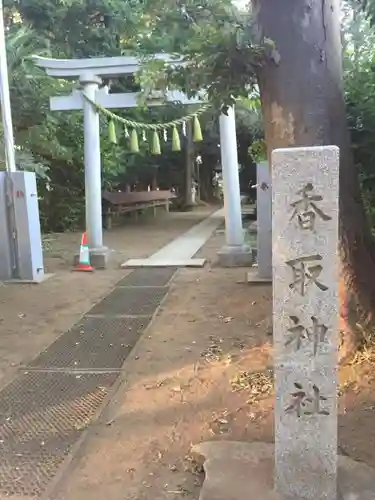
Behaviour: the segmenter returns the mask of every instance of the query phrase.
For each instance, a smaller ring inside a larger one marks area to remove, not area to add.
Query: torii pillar
[[[84,117],[84,155],[85,177],[85,200],[86,228],[92,264],[95,267],[106,267],[108,249],[103,245],[102,212],[101,166],[100,133],[99,113],[90,102],[86,101],[83,103]],[[80,76],[80,82],[83,86],[85,94],[91,99],[95,101],[101,79],[95,75],[90,73]]]
[[[220,116],[220,142],[222,170],[224,189],[225,233],[226,239],[226,244],[218,251],[219,264],[224,267],[246,267],[252,265],[253,258],[253,254],[250,246],[245,243],[244,232],[242,224],[242,216],[240,190],[236,130],[234,106],[228,108],[227,114],[222,113]]]

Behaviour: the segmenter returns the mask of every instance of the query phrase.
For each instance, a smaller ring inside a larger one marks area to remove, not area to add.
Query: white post
[[[244,243],[244,239],[242,223],[240,191],[237,146],[236,129],[234,107],[229,107],[226,116],[223,112],[220,116],[220,143],[222,170],[224,189],[225,224],[226,234],[226,242],[228,246],[242,246]]]
[[[91,258],[96,261],[92,263],[97,267],[105,267],[107,249],[103,245],[102,212],[101,169],[100,134],[99,113],[89,101],[85,100],[83,105],[84,113],[84,148],[85,182],[86,218],[86,229]],[[88,74],[80,77],[80,82],[83,86],[83,91],[91,100],[95,101],[96,95],[101,79],[94,75]]]
[[[226,266],[241,266],[250,265],[252,261],[252,253],[250,248],[245,245],[242,220],[240,190],[237,146],[235,116],[234,107],[228,107],[227,115],[223,113],[220,116],[220,142],[222,170],[224,189],[225,232],[226,238],[226,246],[219,251],[219,258],[222,265]]]
[[[16,171],[12,122],[10,99],[9,90],[8,73],[6,51],[3,12],[3,2],[0,0],[0,94],[2,118],[4,133],[4,142],[6,165],[6,169],[12,172]]]

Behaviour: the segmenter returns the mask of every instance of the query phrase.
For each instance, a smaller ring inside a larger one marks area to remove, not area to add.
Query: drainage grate
[[[168,291],[168,287],[118,287],[111,294],[106,297],[91,310],[87,315],[103,315],[107,316],[126,315],[152,315],[160,304]]]
[[[106,318],[90,317],[84,319],[70,330],[62,335],[50,346],[27,366],[34,368],[58,368],[81,369],[119,369],[138,339],[139,336],[149,323],[152,317],[132,318]]]
[[[6,496],[16,495],[21,496],[39,496],[44,490],[83,431],[87,427],[118,376],[117,374],[92,374],[76,375],[61,373],[53,373],[25,372],[0,392],[0,492]]]
[[[177,268],[170,267],[166,268],[140,268],[133,271],[128,275],[123,278],[116,286],[137,286],[141,287],[146,286],[159,286],[159,287],[168,285],[173,276],[177,270]]]

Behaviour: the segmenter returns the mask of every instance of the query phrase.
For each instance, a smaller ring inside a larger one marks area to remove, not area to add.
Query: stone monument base
[[[290,500],[281,498],[273,489],[274,465],[274,445],[258,442],[251,443],[224,441],[214,441],[203,443],[193,446],[192,451],[204,468],[205,472],[205,480],[198,500]],[[338,456],[338,500],[375,500],[375,470],[364,463],[355,461],[347,457]]]
[[[252,265],[253,261],[253,252],[250,246],[246,245],[239,246],[224,246],[217,252],[218,258],[218,262],[221,267],[248,267]]]
[[[263,276],[259,273],[259,269],[258,267],[254,267],[249,271],[247,273],[246,279],[247,283],[252,284],[271,284],[272,282],[272,276],[269,277]]]
[[[94,269],[104,269],[107,267],[110,250],[106,247],[102,247],[95,249],[90,249],[90,256],[91,264]],[[74,255],[73,265],[76,266],[79,261],[79,253]]]

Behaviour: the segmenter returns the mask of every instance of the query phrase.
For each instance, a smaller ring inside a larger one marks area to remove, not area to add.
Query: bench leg
[[[157,213],[157,206],[154,202],[153,205],[153,212],[154,218],[156,217]]]
[[[169,200],[166,200],[165,207],[166,212],[168,213],[170,210],[170,204]]]

